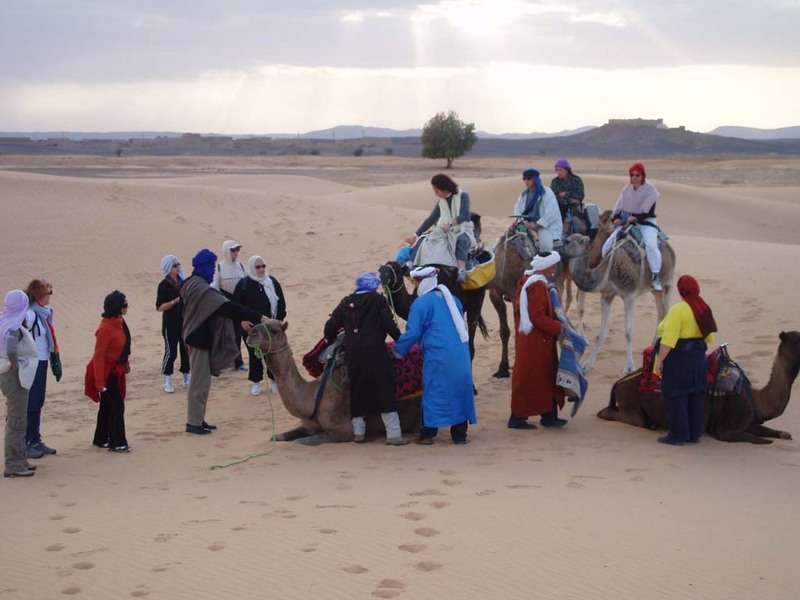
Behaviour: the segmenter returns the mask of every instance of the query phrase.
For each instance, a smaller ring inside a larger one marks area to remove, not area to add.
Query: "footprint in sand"
[[[435,571],[441,569],[444,565],[440,563],[433,561],[422,561],[414,565],[416,569],[425,572],[430,572]]]
[[[76,527],[68,527],[61,530],[65,533],[69,534],[73,534],[77,533],[81,531],[81,529]]]
[[[429,503],[430,506],[437,509],[442,509],[450,505],[450,503],[446,501],[434,501]]]
[[[91,562],[87,561],[81,561],[72,565],[72,568],[79,570],[90,570],[94,568],[95,564]]]
[[[337,533],[337,530],[332,528],[320,528],[318,529],[319,533],[320,533],[328,535]]]
[[[77,503],[75,502],[65,502],[60,505],[63,507],[73,507],[77,505]]]
[[[220,542],[215,542],[208,546],[208,550],[215,552],[225,549],[225,544]]]
[[[495,494],[497,492],[493,489],[486,489],[476,492],[476,495],[481,496],[486,496]]]
[[[61,594],[68,595],[75,595],[81,593],[82,589],[78,586],[77,585],[73,585],[65,588],[61,590]]]
[[[53,515],[48,518],[51,520],[57,521],[58,520],[62,520],[68,517],[65,516],[67,515]]]
[[[411,501],[407,502],[396,505],[396,508],[409,508],[415,506],[419,504],[419,501]]]
[[[629,479],[629,481],[634,482],[641,482],[645,480],[644,476],[640,475],[635,475]]]
[[[58,543],[54,544],[53,544],[46,547],[45,550],[49,552],[57,552],[62,550],[66,547],[62,544]]]
[[[135,598],[139,598],[148,596],[151,593],[147,590],[134,590],[130,595]]]
[[[300,549],[301,552],[306,553],[311,553],[317,551],[317,548],[313,545],[309,545],[301,548]]]
[[[358,564],[348,565],[340,568],[345,572],[353,574],[362,574],[368,572],[368,569]]]
[[[169,541],[173,538],[179,534],[171,533],[159,533],[154,539],[154,541],[160,543],[164,543]]]
[[[451,487],[460,485],[462,483],[460,480],[452,479],[444,479],[443,481],[442,479],[442,484]]]
[[[416,554],[422,552],[427,549],[427,546],[422,544],[403,544],[398,546],[399,550],[413,554]]]
[[[540,485],[532,484],[510,484],[512,485],[507,485],[506,488],[511,489],[539,489],[543,486]]]
[[[411,496],[441,496],[445,494],[439,490],[431,488],[429,488],[421,491],[408,493]]]
[[[566,487],[576,489],[580,489],[586,487],[582,483],[575,481],[571,481],[566,484]]]
[[[426,514],[422,513],[410,511],[400,515],[405,519],[413,521],[420,521],[426,518]]]
[[[426,527],[421,527],[423,528],[418,528],[414,530],[414,534],[424,537],[432,537],[438,535],[440,532],[432,528]]]

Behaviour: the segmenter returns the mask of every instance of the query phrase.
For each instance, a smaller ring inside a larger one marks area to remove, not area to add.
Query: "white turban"
[[[412,278],[420,280],[417,290],[418,297],[422,297],[429,292],[435,289],[439,290],[442,294],[445,300],[453,322],[462,343],[469,342],[469,337],[463,315],[458,309],[453,298],[452,294],[448,288],[438,282],[438,268],[429,266],[421,268],[414,269],[410,274]]]
[[[165,277],[169,274],[171,270],[175,265],[180,263],[179,258],[174,255],[165,255],[161,260],[161,269]],[[186,278],[185,274],[182,268],[180,268],[178,275],[181,280],[185,280]]]
[[[527,336],[533,329],[533,325],[530,319],[528,308],[527,288],[538,281],[548,284],[548,280],[540,272],[557,265],[562,260],[558,252],[554,251],[545,256],[541,255],[535,256],[531,263],[531,269],[525,271],[525,275],[529,276],[522,288],[520,294],[520,320],[519,331]]]

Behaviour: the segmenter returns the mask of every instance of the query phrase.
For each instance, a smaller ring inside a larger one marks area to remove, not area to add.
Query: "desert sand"
[[[290,340],[297,360],[316,343],[329,310],[351,289],[354,276],[389,259],[434,203],[427,181],[441,166],[426,160],[273,160],[44,158],[4,157],[0,162],[3,256],[0,291],[23,286],[35,275],[50,279],[66,377],[58,384],[50,377],[42,424],[45,439],[59,454],[39,460],[33,479],[0,481],[0,599],[107,598],[548,598],[703,598],[796,598],[798,586],[800,443],[780,440],[769,446],[724,443],[705,437],[698,446],[674,448],[655,443],[657,433],[596,419],[624,365],[621,303],[615,304],[609,343],[591,374],[588,399],[564,430],[511,431],[506,429],[511,381],[491,378],[499,358],[497,317],[486,302],[491,339],[478,339],[474,369],[479,423],[470,430],[470,445],[457,447],[444,434],[433,447],[338,444],[309,447],[293,443],[272,443],[271,401],[277,431],[295,426],[277,396],[249,397],[246,374],[229,372],[213,382],[207,417],[219,430],[204,438],[184,434],[186,390],[164,395],[159,372],[163,348],[155,297],[161,255],[176,253],[186,266],[202,246],[218,252],[224,239],[239,239],[245,256],[261,254],[286,291]],[[800,216],[800,160],[782,159],[769,176],[765,159],[731,161],[736,180],[722,180],[719,161],[692,160],[661,160],[649,166],[649,178],[662,190],[658,219],[671,236],[678,258],[677,272],[695,274],[722,330],[718,336],[759,387],[767,380],[781,330],[800,329],[796,306]],[[126,417],[131,454],[113,455],[90,445],[97,407],[82,395],[83,368],[90,356],[104,295],[117,287],[129,296],[133,349]],[[520,185],[517,161],[458,162],[454,176],[473,197],[473,209],[485,215],[484,239],[491,244],[503,230]],[[610,208],[625,181],[623,161],[587,161],[583,172],[589,198]],[[644,296],[637,301],[636,351],[648,344],[656,326],[653,300]],[[800,435],[800,401],[770,425]],[[598,300],[590,295],[587,305],[588,334],[598,332]],[[250,454],[268,454],[225,470],[210,468]],[[703,169],[715,174],[701,185]]]

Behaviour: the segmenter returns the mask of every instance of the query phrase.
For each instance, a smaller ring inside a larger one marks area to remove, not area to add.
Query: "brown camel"
[[[599,230],[592,243],[586,235],[574,234],[568,237],[563,248],[564,254],[567,258],[572,279],[582,292],[601,294],[601,326],[593,349],[584,367],[587,373],[593,367],[599,353],[607,339],[611,304],[617,295],[623,299],[625,310],[625,334],[627,345],[625,374],[634,371],[632,338],[636,297],[650,291],[654,296],[658,316],[656,324],[662,320],[667,311],[676,261],[675,252],[667,241],[661,246],[662,260],[661,278],[663,291],[657,292],[651,288],[651,274],[643,252],[631,241],[625,242],[638,257],[633,259],[630,253],[620,246],[602,258],[602,246],[613,230],[610,211],[605,211],[601,217]],[[583,331],[584,302],[579,298],[579,329]]]
[[[297,440],[309,446],[327,442],[347,442],[353,440],[349,399],[349,392],[344,368],[337,369],[325,389],[317,407],[316,400],[321,380],[306,381],[296,366],[286,333],[288,323],[275,320],[269,320],[253,327],[246,338],[248,346],[261,349],[267,366],[274,375],[281,399],[287,411],[300,420],[300,425],[277,436],[277,441],[290,441]],[[420,417],[419,400],[404,400],[397,403],[403,433],[418,431]],[[367,418],[367,430],[371,435],[385,431],[380,416],[372,415]]]
[[[748,442],[756,444],[768,444],[772,441],[764,438],[792,439],[788,432],[768,428],[762,423],[780,416],[784,411],[790,399],[791,389],[800,369],[800,331],[780,332],[780,341],[769,381],[764,388],[752,390],[752,399],[735,395],[719,396],[706,395],[706,432],[716,439],[729,442]],[[597,416],[606,420],[623,422],[631,425],[652,429],[663,429],[667,427],[662,398],[659,393],[642,393],[639,389],[640,369],[617,381],[612,388],[609,405],[600,411]]]

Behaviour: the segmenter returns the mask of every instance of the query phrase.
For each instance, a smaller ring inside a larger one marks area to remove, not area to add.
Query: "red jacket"
[[[95,334],[96,338],[94,354],[86,368],[85,379],[85,394],[94,401],[99,401],[100,391],[107,386],[108,378],[112,373],[117,376],[120,392],[124,400],[125,394],[125,375],[128,369],[127,361],[119,362],[127,340],[123,327],[123,320],[121,316],[111,318],[103,318]]]

